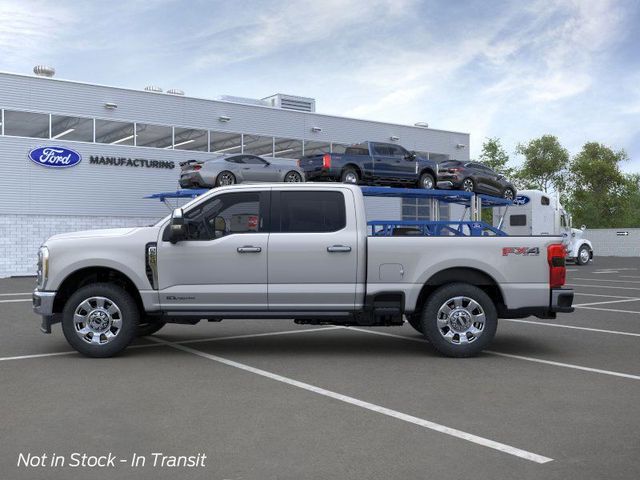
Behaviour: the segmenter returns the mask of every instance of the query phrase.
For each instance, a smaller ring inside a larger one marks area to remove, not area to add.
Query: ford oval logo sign
[[[530,199],[528,196],[522,195],[518,195],[513,202],[515,206],[516,205],[520,206],[522,205],[526,205],[528,202],[529,204]]]
[[[46,147],[39,147],[31,150],[28,155],[29,159],[33,162],[39,165],[52,168],[66,168],[74,166],[81,162],[82,158],[78,152],[67,148],[61,147],[48,146]]]

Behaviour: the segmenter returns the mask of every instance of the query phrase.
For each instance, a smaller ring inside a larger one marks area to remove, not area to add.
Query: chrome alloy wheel
[[[473,190],[474,185],[472,180],[470,179],[465,179],[462,185],[462,189],[467,192],[472,192]]]
[[[302,182],[302,178],[301,176],[298,172],[292,171],[285,176],[284,182],[289,183],[297,183]]]
[[[356,173],[350,171],[345,174],[344,178],[343,183],[353,184],[357,184],[358,182],[358,177]]]
[[[75,332],[83,341],[93,345],[103,345],[109,343],[118,335],[122,328],[122,315],[119,307],[112,301],[105,297],[90,297],[80,303],[75,310],[73,319]]]
[[[579,254],[579,258],[582,263],[586,264],[590,259],[590,253],[588,249],[586,248],[581,248]]]
[[[425,189],[433,189],[434,187],[434,181],[432,177],[428,175],[425,175],[422,180],[422,188]]]
[[[219,176],[218,182],[220,186],[224,186],[231,185],[235,184],[235,180],[234,176],[230,173],[226,172],[222,172]]]
[[[509,188],[505,190],[503,197],[508,200],[513,200],[514,195],[513,190],[512,190]]]
[[[471,343],[477,340],[482,334],[485,324],[485,313],[479,303],[468,297],[462,296],[459,296],[448,299],[439,309],[437,315],[437,320],[438,330],[444,339],[453,344],[458,345]]]

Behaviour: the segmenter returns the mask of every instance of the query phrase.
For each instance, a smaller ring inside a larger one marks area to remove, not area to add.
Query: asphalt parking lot
[[[591,266],[568,266],[568,283],[576,290],[576,312],[550,320],[501,320],[492,350],[472,359],[441,358],[410,326],[370,329],[300,326],[288,321],[227,321],[189,326],[169,325],[153,337],[142,338],[122,355],[112,359],[87,359],[71,351],[58,325],[50,336],[39,333],[39,318],[31,312],[30,295],[34,278],[0,279],[0,479],[140,478],[221,479],[502,479],[640,479],[640,258],[598,258]],[[73,452],[102,455],[110,452],[124,461],[112,467],[17,467],[19,454],[70,456]],[[152,467],[152,454],[207,456],[204,467]],[[145,466],[132,466],[133,454],[147,458]]]

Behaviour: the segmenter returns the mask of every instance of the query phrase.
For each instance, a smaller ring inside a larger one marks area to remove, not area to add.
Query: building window
[[[328,142],[324,142],[312,141],[304,140],[304,156],[311,155],[315,155],[327,153],[330,153],[331,149],[331,144]]]
[[[134,145],[134,123],[95,119],[95,141],[98,143],[125,145]]]
[[[49,139],[49,115],[37,113],[4,110],[4,134],[11,136],[18,136]]]
[[[303,142],[300,140],[280,138],[275,137],[274,140],[274,151],[273,156],[280,158],[290,158],[297,159],[303,156]]]
[[[174,130],[174,142],[173,149],[186,150],[201,151],[208,152],[208,131],[204,130],[192,129],[176,127]]]
[[[84,118],[56,115],[52,115],[51,120],[51,139],[57,139],[75,141],[90,142],[94,141],[93,137],[94,121],[90,118]]]
[[[263,156],[272,157],[273,155],[273,137],[269,137],[244,134],[244,153]]]
[[[210,131],[210,152],[222,154],[233,154],[242,153],[243,142],[241,134],[224,132]]]
[[[136,146],[163,148],[172,147],[173,135],[172,127],[157,125],[137,123],[136,126]]]

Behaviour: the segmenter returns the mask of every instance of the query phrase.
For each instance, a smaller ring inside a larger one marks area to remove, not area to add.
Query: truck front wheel
[[[434,291],[425,304],[422,315],[422,331],[429,342],[437,351],[446,356],[453,357],[469,357],[477,354],[489,345],[495,335],[497,327],[497,314],[495,306],[490,297],[482,290],[476,286],[464,283],[452,283],[443,286]]]
[[[136,334],[139,337],[152,335],[157,332],[166,325],[166,322],[162,321],[148,320],[142,319],[140,324],[138,324]]]
[[[584,265],[588,263],[590,259],[590,251],[588,247],[588,246],[583,244],[580,248],[579,247],[577,258],[576,256],[576,261],[578,265]]]
[[[110,357],[116,355],[127,347],[135,337],[139,321],[139,312],[135,301],[129,293],[119,286],[109,283],[95,283],[79,288],[67,301],[63,310],[62,327],[65,337],[71,346],[84,355],[92,357]]]

